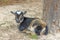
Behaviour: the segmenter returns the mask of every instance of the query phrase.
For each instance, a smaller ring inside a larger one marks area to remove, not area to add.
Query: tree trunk
[[[50,33],[57,32],[57,30],[60,30],[60,25],[59,24],[60,20],[59,16],[60,18],[60,8],[59,10],[60,6],[60,3],[59,5],[60,1],[60,0],[44,0],[44,14],[43,14],[45,19],[43,19],[47,22],[49,29],[49,31]]]

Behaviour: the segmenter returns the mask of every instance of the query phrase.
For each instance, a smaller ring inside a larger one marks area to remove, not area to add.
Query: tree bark
[[[60,3],[59,5],[60,1],[58,0],[44,0],[44,12],[43,10],[44,13],[43,14],[45,19],[43,19],[47,22],[49,29],[50,34],[51,33],[56,32],[58,32],[56,31],[60,29],[59,25],[60,17],[59,19],[60,15],[60,11],[59,13],[60,9],[59,10],[60,5],[59,7]]]

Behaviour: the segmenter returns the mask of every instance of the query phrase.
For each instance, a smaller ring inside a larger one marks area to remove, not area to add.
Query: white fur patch
[[[21,15],[21,11],[17,11],[18,16],[20,13]]]
[[[32,32],[34,32],[34,28],[30,26],[28,29],[29,30]]]
[[[42,35],[44,32],[46,28],[43,28],[40,34]]]

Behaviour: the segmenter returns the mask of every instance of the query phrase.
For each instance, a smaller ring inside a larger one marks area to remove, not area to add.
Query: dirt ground
[[[0,40],[60,40],[60,33],[49,34],[45,36],[45,35],[38,36],[38,39],[32,39],[28,37],[28,35],[21,33],[18,29],[17,23],[16,23],[14,19],[14,15],[11,14],[10,11],[22,10],[26,10],[27,12],[28,13],[24,16],[31,17],[36,17],[37,15],[41,18],[42,18],[42,14],[43,12],[42,11],[43,7],[42,6],[44,5],[39,2],[34,2],[32,3],[18,4],[13,5],[1,6],[0,9]],[[37,14],[38,13],[40,14]],[[41,15],[41,16],[40,17],[40,15]]]

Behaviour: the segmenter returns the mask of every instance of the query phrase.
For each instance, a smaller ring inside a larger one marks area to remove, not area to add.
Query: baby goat
[[[23,15],[27,13],[27,11],[19,11],[19,10],[15,12],[11,11],[11,13],[15,15],[15,19],[17,23],[20,23],[19,30],[23,32],[26,32],[28,30],[37,34],[38,35],[39,35],[43,32],[45,32],[43,33],[47,35],[48,33],[48,28],[46,23],[42,20],[38,18],[32,18],[26,17]]]

